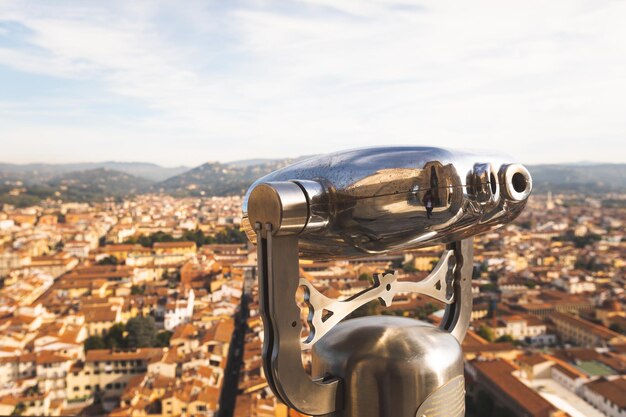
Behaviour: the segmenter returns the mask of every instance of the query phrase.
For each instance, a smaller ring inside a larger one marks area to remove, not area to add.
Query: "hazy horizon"
[[[227,161],[219,160],[208,160],[195,165],[187,165],[183,164],[175,165],[166,165],[151,161],[131,160],[81,160],[65,162],[55,162],[37,161],[21,163],[17,163],[4,160],[0,160],[0,164],[7,164],[23,166],[30,165],[67,165],[116,163],[131,164],[150,164],[165,168],[187,168],[192,169],[205,163],[213,163],[230,164],[258,160],[269,160],[297,159],[302,156],[284,156],[286,157],[268,158],[254,158],[231,160]],[[582,160],[578,161],[551,162],[539,163],[527,163],[523,160],[518,162],[528,166],[536,165],[578,165],[582,166],[587,165],[624,165],[626,162],[617,162],[597,161]]]

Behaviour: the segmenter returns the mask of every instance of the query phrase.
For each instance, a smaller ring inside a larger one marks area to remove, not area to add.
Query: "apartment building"
[[[101,349],[87,351],[84,362],[76,362],[72,367],[67,376],[67,399],[80,399],[98,394],[107,397],[119,397],[131,379],[139,374],[147,373],[149,364],[162,360],[166,352],[163,348],[136,348],[138,349],[118,350]]]
[[[618,377],[613,379],[601,378],[583,385],[581,393],[584,398],[595,407],[601,411],[607,416],[612,417],[626,417],[626,377]]]
[[[53,352],[44,351],[36,356],[36,369],[39,392],[52,394],[52,398],[66,398],[66,378],[74,360],[66,356],[60,355]]]
[[[605,327],[573,315],[556,312],[549,317],[555,326],[556,332],[563,341],[573,343],[580,346],[587,347],[598,347],[621,343],[626,343],[626,337],[615,332]]]
[[[158,255],[191,255],[195,254],[197,248],[195,242],[182,241],[184,242],[158,242],[154,243],[153,248],[154,253]]]
[[[474,322],[474,327],[477,328],[484,326],[492,330],[496,339],[505,336],[509,336],[516,340],[522,340],[526,338],[535,338],[546,334],[547,328],[546,324],[542,321],[531,316],[511,315],[503,315],[493,319],[486,319]]]

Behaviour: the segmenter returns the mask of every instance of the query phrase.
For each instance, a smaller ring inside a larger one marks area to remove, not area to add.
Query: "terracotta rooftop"
[[[546,362],[551,361],[552,359],[540,353],[534,353],[521,355],[516,359],[520,364],[524,364],[528,365],[533,366]]]
[[[154,249],[179,248],[185,248],[194,247],[196,246],[195,242],[191,241],[184,241],[180,242],[155,242],[153,246]]]
[[[17,404],[24,401],[24,398],[19,397],[11,395],[5,395],[7,396],[0,397],[0,404],[7,405],[17,406]]]
[[[115,322],[117,318],[117,311],[111,309],[111,307],[85,307],[80,310],[85,315],[85,320],[87,323],[102,322]]]
[[[218,323],[216,329],[215,333],[214,340],[225,343],[229,343],[231,339],[232,335],[234,331],[234,319],[226,319],[228,320],[223,320]]]
[[[45,364],[59,363],[66,362],[71,360],[71,358],[65,356],[59,355],[53,352],[48,351],[44,351],[36,356],[36,362],[38,365]]]
[[[199,392],[194,400],[207,404],[209,409],[216,409],[220,393],[220,390],[216,387],[207,386],[203,390]]]
[[[543,397],[516,378],[511,373],[518,369],[514,365],[507,361],[498,359],[499,360],[488,361],[474,360],[470,362],[471,366],[478,371],[481,376],[491,382],[491,386],[495,386],[504,396],[501,400],[511,408],[523,410],[530,416],[539,417],[550,417],[552,412],[557,411],[552,404],[547,401]]]
[[[462,345],[463,347],[470,346],[474,346],[487,345],[489,342],[485,339],[481,337],[474,332],[470,330],[469,329],[463,341]]]
[[[188,323],[177,326],[172,336],[171,335],[171,339],[176,339],[183,338],[187,339],[192,337],[197,334],[197,330],[195,326],[191,323]]]
[[[626,409],[626,379],[623,377],[612,380],[609,380],[605,378],[601,378],[595,381],[585,384],[585,387],[598,394],[617,406],[622,411]]]
[[[111,245],[107,245],[101,248],[102,251],[107,253],[114,252],[126,252],[131,251],[150,252],[150,249],[138,244],[113,244]]]
[[[156,357],[162,356],[164,352],[163,348],[139,348],[131,350],[123,350],[97,349],[86,351],[86,361],[128,360],[147,360]]]
[[[463,345],[463,353],[478,353],[485,352],[483,353],[513,351],[518,349],[514,344],[507,342],[500,343],[490,343],[483,345]]]

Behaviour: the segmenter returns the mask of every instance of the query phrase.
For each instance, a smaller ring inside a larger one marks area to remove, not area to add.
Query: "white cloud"
[[[102,83],[111,94],[137,101],[153,111],[141,116],[119,115],[116,126],[97,125],[77,135],[75,126],[53,127],[62,143],[73,137],[87,137],[75,147],[76,159],[84,159],[103,138],[128,145],[113,147],[106,159],[151,159],[161,162],[198,163],[204,160],[317,153],[348,147],[395,143],[503,149],[530,163],[586,159],[622,161],[626,145],[622,145],[621,153],[608,152],[598,144],[613,145],[626,134],[626,122],[621,113],[625,103],[626,27],[622,24],[626,3],[605,1],[575,4],[567,1],[518,3],[487,1],[465,3],[442,1],[417,6],[412,2],[315,0],[296,3],[253,2],[247,7],[199,2],[181,4],[141,2],[48,4],[27,8],[12,2],[0,3],[0,15],[30,28],[29,48],[0,47],[0,63],[23,71]],[[8,120],[12,110],[0,105],[0,117],[8,119],[0,133],[36,141],[31,125]],[[139,154],[120,155],[119,148]],[[112,139],[111,130],[125,133]]]

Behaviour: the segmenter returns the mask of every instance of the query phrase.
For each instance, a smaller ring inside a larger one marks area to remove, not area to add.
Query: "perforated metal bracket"
[[[300,286],[304,288],[304,297],[309,309],[307,320],[309,328],[309,336],[300,344],[303,349],[310,348],[322,337],[337,324],[351,313],[366,303],[377,299],[386,307],[392,306],[394,297],[399,293],[419,293],[429,296],[446,304],[452,304],[454,300],[454,274],[457,263],[453,250],[446,250],[436,266],[427,278],[418,282],[397,281],[397,272],[374,276],[374,285],[345,300],[337,300],[326,297],[321,293],[306,279],[300,279]]]

